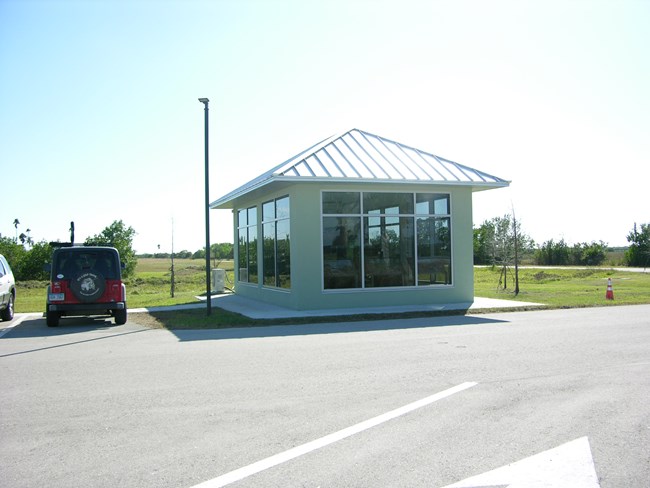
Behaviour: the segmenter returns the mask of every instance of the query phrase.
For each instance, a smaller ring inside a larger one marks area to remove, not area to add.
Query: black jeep
[[[114,317],[115,324],[121,325],[127,322],[126,288],[121,278],[122,267],[118,251],[111,247],[72,246],[58,248],[53,251],[50,269],[50,282],[47,293],[46,320],[48,326],[57,327],[62,316],[88,315],[109,315]]]

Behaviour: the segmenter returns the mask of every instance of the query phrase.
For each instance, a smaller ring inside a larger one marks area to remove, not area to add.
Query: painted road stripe
[[[562,445],[489,472],[469,478],[443,488],[469,488],[488,487],[495,488],[499,487],[518,488],[600,488],[599,482],[591,452],[590,444],[587,437],[583,437]]]
[[[10,322],[8,324],[4,329],[0,329],[0,338],[6,334],[25,320],[29,318],[34,318],[41,317],[43,313],[22,313],[20,314],[15,314],[14,319]]]
[[[286,462],[364,431],[450,396],[477,385],[477,382],[466,382],[461,384],[373,418],[307,443],[296,447],[225,474],[197,485],[191,488],[219,488],[240,480],[262,471]]]

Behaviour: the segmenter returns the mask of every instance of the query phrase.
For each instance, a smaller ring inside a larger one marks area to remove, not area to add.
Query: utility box
[[[220,268],[216,268],[211,270],[212,280],[212,292],[223,293],[225,289],[225,280],[226,274],[225,270]]]

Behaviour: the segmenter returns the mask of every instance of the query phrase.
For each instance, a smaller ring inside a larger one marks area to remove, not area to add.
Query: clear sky
[[[120,219],[138,231],[133,245],[138,252],[170,251],[173,231],[175,250],[196,250],[204,246],[204,126],[202,96],[210,99],[210,197],[212,201],[322,139],[354,127],[398,141],[512,181],[511,187],[474,194],[474,225],[515,210],[526,232],[538,242],[563,238],[570,243],[599,241],[621,246],[635,223],[650,222],[649,174],[650,136],[650,1],[563,1],[274,0],[190,1],[103,0],[71,1],[0,0],[0,235],[15,237],[14,218],[36,241],[67,240],[70,221],[75,221],[77,242]],[[211,211],[211,242],[233,241],[230,211]]]

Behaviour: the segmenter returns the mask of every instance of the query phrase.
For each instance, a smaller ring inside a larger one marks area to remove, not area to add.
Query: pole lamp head
[[[209,100],[208,98],[199,98],[198,100],[202,103],[204,103],[206,105],[208,104]]]

